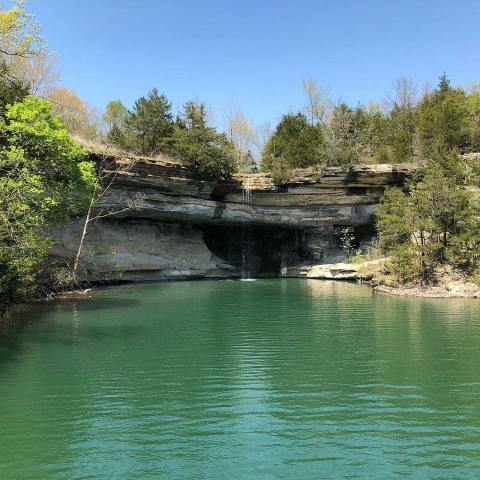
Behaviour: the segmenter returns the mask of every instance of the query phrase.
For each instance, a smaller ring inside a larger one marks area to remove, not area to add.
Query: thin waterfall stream
[[[242,256],[241,279],[245,281],[255,280],[252,277],[251,259],[252,241],[252,237],[250,233],[250,228],[244,219],[242,222]],[[245,176],[242,182],[242,203],[245,205],[251,205],[252,199],[252,178],[249,176]]]

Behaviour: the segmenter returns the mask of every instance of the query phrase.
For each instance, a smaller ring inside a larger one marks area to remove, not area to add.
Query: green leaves
[[[304,114],[298,113],[283,116],[275,131],[267,143],[263,152],[262,167],[263,170],[269,170],[276,169],[277,164],[281,164],[283,168],[291,169],[311,166],[320,163],[321,155],[321,151],[324,141],[322,131],[319,125],[313,125],[308,122]]]
[[[400,282],[407,283],[418,281],[425,283],[434,282],[437,268],[441,265],[447,263],[468,273],[477,270],[480,266],[478,253],[480,246],[480,220],[478,214],[479,199],[477,194],[466,182],[466,164],[460,156],[447,152],[437,152],[436,156],[427,162],[420,180],[412,183],[408,194],[397,188],[387,189],[377,213],[377,227],[379,235],[379,246],[387,254],[391,256],[390,269]]]
[[[218,133],[212,128],[207,125],[205,104],[190,101],[186,103],[174,122],[170,103],[164,95],[160,95],[157,89],[152,89],[146,97],[142,97],[136,101],[132,111],[127,111],[120,101],[113,101],[108,104],[105,116],[110,125],[108,137],[113,143],[121,148],[143,155],[167,154],[175,157],[187,165],[192,174],[200,178],[212,180],[220,180],[228,178],[235,168],[233,146],[224,134]]]
[[[125,134],[128,147],[133,150],[142,155],[154,155],[158,153],[170,153],[171,147],[171,139],[173,134],[174,128],[173,116],[171,110],[171,104],[165,96],[159,94],[158,90],[155,88],[150,91],[146,97],[142,97],[136,101],[133,110],[129,114],[125,122]]]
[[[82,147],[71,138],[60,120],[52,115],[50,102],[30,96],[23,101],[6,108],[6,120],[1,126],[2,147],[0,153],[0,303],[22,299],[35,288],[42,262],[46,259],[49,242],[49,229],[60,221],[65,221],[68,216],[82,211],[88,195],[97,185],[93,163],[85,160],[86,154]]]
[[[190,128],[177,128],[174,138],[173,153],[186,164],[193,174],[201,178],[209,180],[226,180],[233,172],[235,167],[233,146],[225,135],[217,133],[214,129],[204,126],[200,123]]]

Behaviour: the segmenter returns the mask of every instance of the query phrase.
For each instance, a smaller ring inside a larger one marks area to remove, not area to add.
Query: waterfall
[[[241,280],[252,280],[251,255],[252,240],[249,227],[244,219],[242,222],[242,259]],[[252,178],[248,176],[245,176],[242,182],[242,203],[245,205],[251,205],[252,187]]]
[[[288,273],[288,265],[287,256],[288,258],[287,249],[285,243],[282,243],[281,250],[281,254],[280,273],[280,277],[286,277]]]

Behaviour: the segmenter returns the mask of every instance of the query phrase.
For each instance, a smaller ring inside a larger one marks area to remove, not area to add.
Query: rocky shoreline
[[[453,282],[450,284],[425,287],[421,286],[410,287],[400,286],[378,285],[373,286],[373,290],[376,292],[385,293],[390,295],[410,297],[435,298],[471,298],[473,299],[480,298],[480,286],[469,282]]]
[[[310,279],[352,281],[369,284],[375,292],[384,293],[397,296],[403,296],[429,298],[480,298],[480,285],[469,281],[455,274],[441,276],[437,285],[427,286],[416,285],[408,286],[391,283],[386,283],[382,276],[387,258],[382,258],[374,260],[354,263],[345,262],[330,264],[309,265],[289,270],[289,276]]]

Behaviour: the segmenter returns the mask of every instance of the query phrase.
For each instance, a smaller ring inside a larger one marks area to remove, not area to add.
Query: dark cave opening
[[[344,262],[348,254],[342,249],[341,235],[347,227],[353,234],[353,248],[364,250],[375,239],[375,229],[373,225],[352,227],[340,226],[324,226],[320,228],[310,228],[294,229],[278,227],[267,227],[243,225],[234,226],[204,225],[202,229],[205,243],[212,253],[226,262],[243,270],[249,276],[280,276],[286,267],[295,265],[308,264],[318,264]]]

